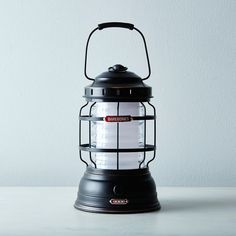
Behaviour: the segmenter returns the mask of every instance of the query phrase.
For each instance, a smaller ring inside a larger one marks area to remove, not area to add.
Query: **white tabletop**
[[[82,212],[73,208],[73,204],[76,197],[77,188],[73,187],[0,187],[0,236],[18,235],[31,236],[43,235],[69,236],[73,235],[80,236],[98,235],[107,236],[129,236],[133,235],[137,236],[146,235],[151,236],[155,235],[160,236],[174,235],[189,236],[193,235],[200,236],[208,235],[217,236],[236,236],[236,188],[158,188],[159,197],[162,207],[160,211],[148,213],[134,214],[99,214]]]

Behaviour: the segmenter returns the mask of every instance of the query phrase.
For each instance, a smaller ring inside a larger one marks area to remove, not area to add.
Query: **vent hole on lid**
[[[93,89],[91,89],[90,94],[93,95]]]
[[[102,93],[103,96],[105,94],[105,90],[103,88]]]

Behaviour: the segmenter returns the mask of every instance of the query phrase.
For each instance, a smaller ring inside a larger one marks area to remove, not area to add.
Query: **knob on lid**
[[[127,70],[129,68],[122,66],[124,65],[118,64],[115,65],[111,67],[109,67],[108,71],[111,72],[123,72]]]

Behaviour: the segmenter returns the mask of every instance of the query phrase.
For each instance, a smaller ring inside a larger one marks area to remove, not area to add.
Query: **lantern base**
[[[157,196],[155,183],[148,168],[127,170],[113,170],[97,169],[90,166],[86,169],[85,173],[80,182],[78,194],[74,207],[82,211],[102,213],[133,213],[153,211],[161,208]]]

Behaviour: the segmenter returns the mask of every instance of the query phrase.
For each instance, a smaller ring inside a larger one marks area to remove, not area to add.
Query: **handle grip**
[[[107,23],[103,23],[99,24],[97,28],[93,29],[91,33],[89,34],[86,45],[85,54],[84,72],[85,77],[89,80],[93,80],[94,82],[94,79],[88,76],[87,73],[87,58],[89,42],[92,35],[95,31],[100,30],[107,28],[117,27],[122,28],[126,28],[132,30],[134,30],[139,33],[142,38],[146,55],[148,70],[148,75],[144,78],[141,80],[145,80],[149,78],[151,74],[151,70],[149,58],[146,42],[145,38],[143,34],[139,29],[135,28],[133,24],[121,22],[105,22]]]
[[[98,29],[101,30],[106,28],[117,27],[122,28],[126,28],[132,30],[134,29],[134,25],[130,23],[118,22],[108,22],[104,23],[98,24]]]

